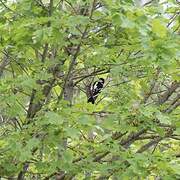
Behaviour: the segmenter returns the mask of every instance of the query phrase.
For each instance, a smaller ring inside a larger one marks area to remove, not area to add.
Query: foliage
[[[79,0],[75,1],[71,0],[19,0],[11,2],[2,0],[0,6],[0,117],[0,176],[4,178],[31,179],[75,179],[144,179],[149,178],[180,179],[179,151],[180,129],[179,117],[180,111],[179,77],[178,73],[179,63],[179,33],[178,4],[175,0],[167,1],[168,5],[158,1],[151,1],[143,6],[139,5],[138,1],[128,0]],[[101,77],[105,78],[105,86],[95,105],[87,103],[89,85]]]

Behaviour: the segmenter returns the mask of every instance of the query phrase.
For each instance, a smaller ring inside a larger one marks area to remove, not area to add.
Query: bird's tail
[[[95,100],[92,95],[91,97],[89,97],[87,102],[89,103],[90,101],[93,105],[95,101]]]

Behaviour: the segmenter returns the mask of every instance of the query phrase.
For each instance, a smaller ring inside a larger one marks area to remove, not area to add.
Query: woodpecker
[[[93,105],[95,102],[95,101],[102,89],[105,81],[103,78],[100,78],[99,81],[95,81],[92,86],[91,89],[90,97],[88,99],[88,104],[90,101]]]

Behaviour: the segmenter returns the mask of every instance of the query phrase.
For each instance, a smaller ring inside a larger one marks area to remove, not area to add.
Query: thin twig
[[[6,5],[3,1],[4,0],[0,0],[1,4],[8,10],[14,13],[15,14],[22,16],[24,16],[18,13],[18,12],[13,10]]]

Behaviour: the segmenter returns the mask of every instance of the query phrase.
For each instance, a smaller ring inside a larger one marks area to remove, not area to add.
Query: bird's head
[[[100,84],[101,82],[103,85],[105,80],[102,78],[100,78],[99,80]]]

